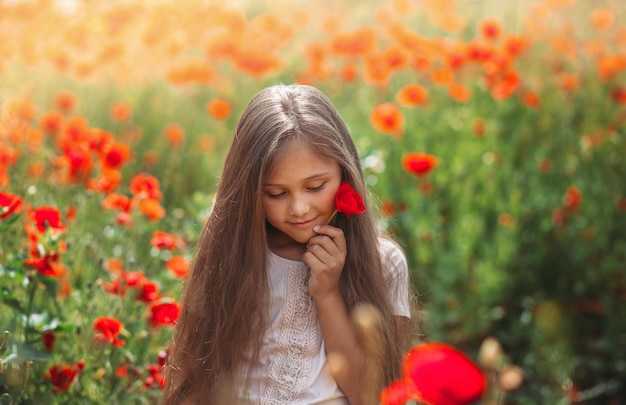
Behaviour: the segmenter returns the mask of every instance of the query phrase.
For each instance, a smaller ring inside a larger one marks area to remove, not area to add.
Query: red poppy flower
[[[49,252],[42,257],[38,257],[28,258],[24,260],[24,264],[35,269],[38,274],[45,276],[56,277],[63,273],[63,267],[59,262],[59,257],[58,253],[54,252]]]
[[[143,283],[139,289],[136,299],[147,303],[155,301],[159,299],[160,297],[158,285],[155,282],[147,282]]]
[[[156,221],[164,217],[166,214],[165,208],[155,199],[151,198],[143,199],[139,204],[139,209],[148,219],[152,221]]]
[[[159,326],[170,325],[174,325],[180,313],[180,305],[174,302],[166,302],[168,303],[154,304],[150,309],[151,316],[149,320],[150,324],[155,327]]]
[[[438,158],[432,155],[425,153],[420,153],[414,152],[406,154],[403,158],[402,163],[403,167],[407,172],[416,176],[425,176],[429,174],[438,164]]]
[[[337,212],[343,213],[348,217],[353,214],[363,214],[366,210],[362,198],[351,186],[348,182],[343,182],[340,186],[335,197],[335,203]]]
[[[155,386],[161,389],[165,388],[165,378],[163,374],[164,367],[157,365],[152,364],[148,366],[148,370],[149,376],[145,378],[144,383],[144,387],[149,388]]]
[[[4,145],[0,145],[0,167],[11,166],[15,164],[19,155],[19,151],[13,148]]]
[[[396,95],[396,99],[399,104],[405,106],[413,107],[421,105],[425,103],[428,99],[428,90],[421,86],[417,84],[408,84],[401,88]]]
[[[93,191],[101,193],[110,193],[114,191],[119,185],[122,178],[122,174],[119,170],[103,167],[99,178],[92,178],[88,179],[86,184],[86,188]]]
[[[221,120],[226,119],[231,114],[232,108],[229,102],[225,100],[221,99],[217,99],[210,101],[207,105],[207,111],[209,115],[216,119]]]
[[[0,220],[8,217],[20,211],[23,203],[21,198],[19,196],[8,193],[0,192]]]
[[[143,198],[147,198],[160,199],[162,195],[159,182],[157,178],[151,175],[143,174],[139,174],[134,177],[131,181],[130,188],[131,193],[136,196],[139,196]]]
[[[75,95],[68,91],[62,91],[57,93],[54,99],[54,103],[55,107],[64,112],[68,112],[72,111],[75,107],[77,103],[77,99]]]
[[[95,320],[93,328],[95,332],[99,332],[94,337],[94,341],[101,343],[111,343],[115,347],[119,347],[124,345],[126,341],[116,338],[123,329],[123,325],[120,321],[115,318],[111,317],[100,317]]]
[[[115,121],[119,122],[129,120],[132,115],[132,107],[128,104],[123,102],[119,102],[111,106],[110,113],[111,118]]]
[[[123,165],[129,158],[131,154],[130,148],[126,144],[119,142],[113,144],[106,148],[106,151],[102,155],[102,162],[105,168],[110,169],[116,169]]]
[[[89,151],[82,147],[73,146],[65,150],[63,155],[61,161],[69,166],[68,180],[72,182],[80,182],[87,178],[91,174],[93,167],[93,159]]]
[[[176,238],[170,234],[160,230],[156,230],[153,235],[151,239],[150,244],[154,247],[158,249],[174,250],[176,246]]]
[[[107,282],[106,281],[103,285],[103,289],[106,293],[114,295],[125,296],[127,288],[126,289],[127,285],[124,282],[119,279],[114,279],[114,280]]]
[[[105,210],[115,209],[124,212],[129,212],[131,208],[131,200],[127,196],[122,194],[111,193],[106,196],[102,202],[102,208]]]
[[[50,111],[43,114],[40,119],[40,126],[46,134],[53,134],[57,133],[61,129],[64,119],[63,114],[57,111]]]
[[[480,22],[478,28],[480,35],[486,39],[491,40],[496,40],[500,37],[503,30],[501,23],[497,19],[491,18],[486,18]]]
[[[58,232],[62,232],[66,230],[65,225],[61,221],[61,214],[57,208],[49,206],[43,206],[36,209],[30,213],[30,217],[35,223],[37,229],[40,233],[44,233],[48,227],[53,230]]]
[[[565,196],[563,198],[563,205],[569,214],[575,214],[579,210],[582,200],[582,194],[578,188],[574,186],[571,186],[567,188]]]
[[[81,360],[75,364],[68,364],[64,363],[52,365],[44,376],[44,380],[51,381],[53,385],[53,392],[58,393],[62,393],[67,392],[76,380],[79,374],[84,368],[84,361]]]
[[[49,351],[53,350],[56,340],[56,335],[52,332],[46,332],[42,334],[42,342],[45,349]]]
[[[383,103],[375,106],[370,113],[370,121],[374,129],[380,132],[392,135],[398,137],[402,136],[404,123],[404,116],[397,106],[392,103]]]
[[[403,404],[410,400],[416,400],[435,405],[466,405],[476,402],[483,396],[486,386],[486,378],[481,369],[476,365],[464,354],[453,347],[443,343],[424,343],[413,348],[405,357],[403,363],[403,373],[404,379],[396,381],[386,388],[381,395],[381,404],[386,405]]]
[[[171,147],[175,148],[179,148],[182,144],[184,140],[185,134],[184,130],[180,125],[176,124],[169,124],[165,129],[165,137]]]
[[[179,278],[183,278],[187,275],[189,267],[189,262],[184,256],[178,255],[172,257],[167,261],[166,266],[171,273],[175,276]]]

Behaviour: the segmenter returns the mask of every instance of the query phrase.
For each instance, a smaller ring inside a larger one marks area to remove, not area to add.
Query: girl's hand
[[[313,228],[317,235],[312,237],[307,244],[307,249],[303,256],[303,262],[309,266],[310,270],[310,276],[308,284],[309,293],[315,299],[323,298],[332,295],[340,293],[339,288],[339,279],[345,263],[346,255],[346,243],[343,231],[339,228],[328,225],[324,225]]]

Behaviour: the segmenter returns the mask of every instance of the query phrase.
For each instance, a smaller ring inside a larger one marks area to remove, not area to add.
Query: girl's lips
[[[297,228],[306,228],[314,224],[315,218],[302,222],[290,222],[290,225]]]

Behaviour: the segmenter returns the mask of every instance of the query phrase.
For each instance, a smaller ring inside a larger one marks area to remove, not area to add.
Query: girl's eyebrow
[[[329,172],[322,172],[324,173],[319,173],[311,175],[301,180],[304,182],[312,180],[329,175],[331,173]],[[266,187],[277,186],[282,186],[281,184],[275,183],[266,183],[265,185]]]

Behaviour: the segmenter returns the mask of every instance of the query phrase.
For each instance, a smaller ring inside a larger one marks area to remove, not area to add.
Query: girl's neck
[[[284,234],[274,230],[268,232],[268,242],[270,250],[278,256],[291,260],[302,261],[302,256],[306,250],[306,245],[298,243]]]

